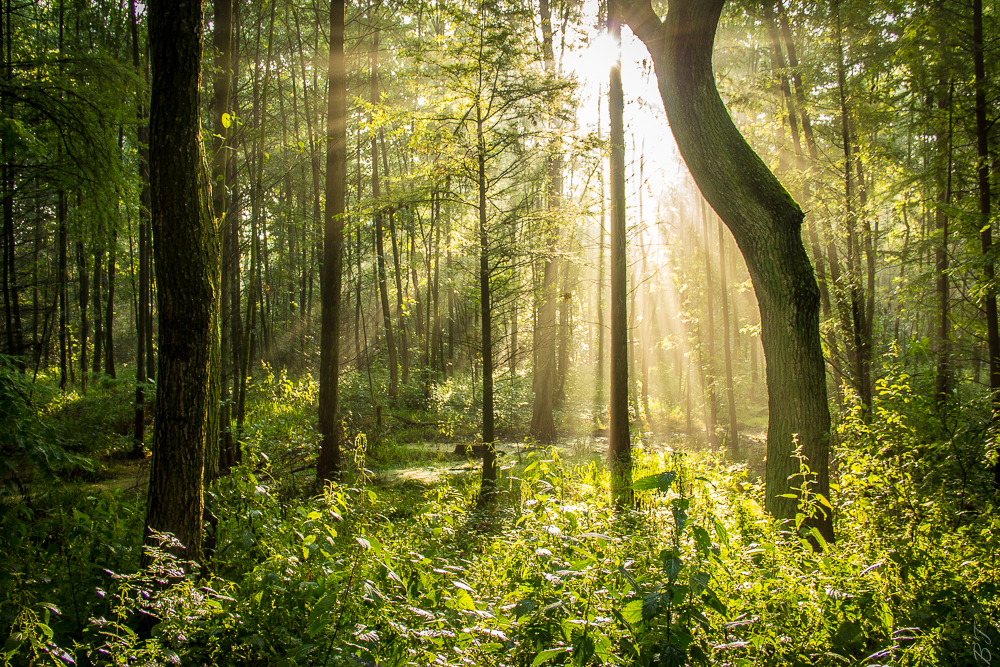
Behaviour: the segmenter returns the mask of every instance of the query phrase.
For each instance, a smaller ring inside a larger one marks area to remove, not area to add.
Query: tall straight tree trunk
[[[81,393],[86,396],[88,385],[88,377],[90,370],[88,355],[88,341],[90,330],[90,324],[88,316],[89,300],[90,296],[89,277],[87,269],[86,255],[84,251],[84,243],[79,239],[76,244],[76,253],[78,273],[78,300],[80,313],[79,350],[79,364],[81,372]]]
[[[143,458],[145,454],[144,442],[145,434],[145,387],[147,380],[146,342],[147,338],[147,319],[146,315],[149,311],[150,292],[149,288],[150,274],[147,232],[150,221],[151,201],[149,174],[148,126],[146,122],[144,106],[141,102],[137,105],[137,131],[139,164],[138,168],[141,184],[138,231],[139,261],[139,285],[136,317],[137,339],[135,402],[133,422],[133,446],[130,454],[132,458]],[[140,64],[138,33],[138,25],[134,0],[130,0],[129,7],[133,67],[139,72]],[[111,341],[110,331],[107,335],[109,345]]]
[[[552,411],[557,389],[557,374],[556,327],[558,264],[556,253],[559,235],[553,224],[545,229],[547,257],[544,262],[542,292],[534,336],[536,343],[533,382],[534,401],[529,435],[540,443],[550,444],[556,440],[556,432]],[[559,207],[562,190],[562,161],[558,145],[552,145],[548,157],[547,184],[548,210],[553,211]],[[543,39],[542,46],[545,70],[550,73],[554,72],[553,34],[551,20],[551,10],[548,0],[539,0],[539,6]]]
[[[231,407],[229,378],[231,366],[231,315],[229,311],[230,293],[232,286],[232,266],[229,255],[233,251],[230,241],[230,227],[238,223],[227,214],[226,182],[230,148],[228,140],[232,116],[229,112],[232,45],[232,0],[216,0],[213,43],[216,54],[212,104],[214,128],[212,171],[212,207],[219,229],[223,251],[219,279],[221,287],[220,298],[220,328],[219,371],[215,374],[220,400],[219,417],[218,454],[211,463],[206,451],[206,472],[210,464],[217,467],[217,471],[226,471],[236,463],[231,427]],[[208,438],[216,437],[209,431]],[[206,473],[206,482],[211,477]]]
[[[716,393],[716,384],[717,377],[715,359],[716,355],[715,336],[714,301],[713,269],[710,249],[709,218],[708,207],[703,197],[700,201],[700,208],[702,220],[702,235],[704,243],[706,282],[706,303],[707,333],[704,338],[707,345],[707,359],[704,364],[703,372],[706,409],[706,435],[708,444],[714,447],[717,443],[718,403]]]
[[[58,269],[57,284],[59,307],[59,337],[60,359],[60,389],[65,390],[68,385],[68,342],[67,338],[68,320],[67,275],[67,227],[68,207],[67,196],[65,190],[60,190],[58,194],[57,213],[58,223]]]
[[[600,180],[600,217],[599,224],[598,269],[596,302],[598,335],[597,356],[597,374],[595,380],[595,396],[594,419],[595,424],[602,420],[605,407],[605,364],[606,352],[605,347],[606,331],[604,302],[605,290],[606,224],[605,159],[601,157],[598,171]],[[604,97],[603,90],[599,89],[598,102],[598,139],[601,140],[601,101]]]
[[[625,17],[629,26],[650,52],[664,107],[680,152],[701,191],[732,232],[744,256],[758,298],[762,320],[762,340],[766,356],[769,409],[765,507],[775,517],[793,520],[798,510],[794,477],[800,470],[796,445],[813,473],[807,483],[810,493],[829,497],[829,451],[830,419],[819,327],[820,292],[801,238],[802,211],[740,134],[717,91],[712,65],[714,38],[725,0],[692,0],[673,4],[662,22],[648,0],[628,0]],[[807,521],[828,541],[834,540],[832,513],[824,513]]]
[[[721,297],[724,326],[723,331],[725,364],[727,387],[729,429],[726,441],[727,448],[732,458],[738,460],[740,456],[739,437],[734,386],[729,311],[728,288],[725,258],[725,237],[721,217],[718,222]]]
[[[105,340],[104,350],[105,356],[104,373],[112,378],[116,378],[114,335],[114,319],[115,281],[117,270],[116,262],[117,256],[117,229],[112,229],[108,259],[108,284],[107,297],[104,316],[105,320],[104,326]]]
[[[99,240],[94,244],[93,251],[94,262],[93,267],[93,284],[94,290],[93,299],[95,316],[94,321],[94,351],[91,363],[91,372],[95,374],[100,372],[103,355],[103,324],[101,316],[102,310],[102,297],[103,267],[101,260],[104,251],[100,244],[104,244],[103,235],[99,230],[98,235]]]
[[[210,356],[217,330],[217,280],[219,257],[217,230],[211,211],[208,167],[202,144],[199,96],[203,24],[202,2],[177,3],[172,0],[155,0],[149,4],[149,31],[152,74],[150,129],[150,157],[154,250],[158,269],[159,363],[155,429],[144,540],[148,545],[158,543],[150,531],[170,532],[185,546],[184,557],[196,561],[202,556],[203,474],[210,381]]]
[[[12,158],[8,141],[4,138],[0,144],[0,197],[3,202],[3,287],[5,306],[7,341],[7,354],[20,356],[24,354],[24,347],[17,276],[14,210],[14,184]],[[0,45],[5,51],[5,66],[2,73],[3,79],[9,84],[13,77],[11,11],[10,0],[6,0],[5,9],[6,26],[0,16]],[[5,117],[10,117],[8,96],[3,94],[0,98],[0,112]],[[22,358],[17,364],[24,370],[24,361]]]
[[[477,178],[478,200],[479,270],[481,321],[481,351],[483,362],[483,391],[482,395],[483,415],[483,447],[484,451],[481,487],[478,503],[481,507],[491,503],[496,494],[499,469],[495,447],[494,414],[494,395],[493,378],[494,366],[492,336],[492,312],[489,259],[489,241],[487,233],[487,205],[486,148],[482,110],[478,100],[475,106],[476,118],[478,174]]]
[[[854,379],[864,418],[867,422],[871,416],[872,392],[870,375],[871,369],[871,337],[868,333],[866,308],[861,280],[860,242],[858,238],[858,213],[855,209],[856,188],[854,182],[855,161],[857,157],[850,130],[850,116],[847,101],[846,65],[843,41],[843,30],[838,1],[834,5],[836,20],[836,41],[838,56],[837,71],[841,121],[841,137],[844,154],[845,213],[848,238],[848,285],[854,346]]]
[[[409,353],[404,316],[404,293],[401,274],[400,257],[395,220],[397,211],[391,206],[387,212],[389,227],[389,233],[393,258],[393,269],[396,292],[396,332],[398,340],[397,353],[399,358],[403,383],[407,383],[409,372]],[[384,129],[380,128],[379,133],[379,138],[381,146],[381,154],[386,193],[387,197],[391,198],[389,179],[388,154],[385,143]],[[428,299],[428,308],[430,308],[430,303]]]
[[[381,195],[379,176],[378,135],[373,132],[371,144],[372,195],[375,202],[374,224],[375,228],[378,271],[378,284],[388,355],[390,376],[389,397],[395,399],[398,389],[398,363],[388,296],[386,262],[385,256],[383,224],[385,209],[380,201]],[[381,103],[378,80],[379,29],[375,28],[370,56],[370,100],[373,108]]]
[[[949,85],[950,90],[946,96],[942,90],[938,102],[938,110],[948,110],[948,128],[946,133],[939,135],[937,145],[939,161],[945,155],[946,173],[942,179],[935,212],[935,226],[941,237],[935,252],[936,256],[937,291],[939,324],[938,331],[937,400],[939,405],[948,399],[952,388],[950,307],[949,246],[949,216],[945,209],[951,205],[952,173],[952,101],[954,85],[941,80],[941,86]]]
[[[343,242],[343,220],[346,198],[347,126],[347,90],[345,51],[345,0],[332,0],[330,14],[330,46],[327,130],[326,203],[324,226],[324,256],[321,294],[322,304],[319,411],[319,429],[322,437],[320,454],[317,464],[317,479],[321,482],[336,479],[341,471],[340,407],[339,400],[340,322]]]
[[[609,429],[608,466],[610,471],[612,500],[617,507],[632,505],[633,495],[631,490],[632,456],[629,428],[628,385],[628,323],[625,191],[624,128],[623,116],[624,104],[621,74],[621,51],[619,45],[610,72],[609,97],[611,158],[610,167],[611,210],[610,215],[610,281],[611,285]],[[611,0],[608,5],[608,31],[618,44],[621,38],[622,8],[620,0]]]
[[[994,406],[994,422],[1000,415],[1000,340],[997,311],[996,292],[994,287],[995,269],[992,252],[991,197],[989,167],[989,124],[987,120],[987,81],[985,68],[982,0],[973,0],[973,28],[977,154],[977,172],[982,253],[984,257],[983,281],[986,286],[984,293],[984,306],[987,324],[987,340],[989,363],[989,384]],[[1000,489],[1000,451],[998,451],[994,469],[994,487]]]

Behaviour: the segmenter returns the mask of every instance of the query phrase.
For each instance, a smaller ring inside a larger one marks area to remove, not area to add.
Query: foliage
[[[898,365],[888,368],[872,426],[853,416],[840,426],[833,503],[838,514],[838,542],[823,549],[764,515],[761,485],[748,478],[747,470],[704,453],[642,451],[635,477],[637,508],[619,514],[607,504],[608,480],[604,465],[587,455],[569,460],[559,448],[528,454],[521,464],[506,463],[498,506],[489,514],[474,510],[475,475],[429,485],[380,483],[367,472],[360,439],[353,476],[310,497],[297,490],[286,453],[315,441],[308,422],[315,390],[312,382],[270,373],[252,389],[244,463],[216,483],[211,492],[219,520],[208,570],[182,575],[177,559],[162,549],[151,572],[136,573],[142,509],[122,494],[67,488],[36,508],[8,507],[2,517],[3,551],[15,557],[3,581],[4,659],[11,664],[89,659],[93,664],[480,665],[750,665],[884,663],[915,665],[973,664],[977,648],[999,641],[1000,597],[992,565],[1000,533],[983,466],[960,485],[961,464],[988,445],[983,435],[929,429],[912,379]]]
[[[0,354],[0,479],[2,483],[0,493],[10,493],[15,491],[25,496],[31,494],[27,484],[31,479],[33,472],[38,471],[50,481],[66,470],[91,470],[91,464],[87,459],[74,453],[58,424],[40,421],[31,397],[37,388],[19,369],[12,358]]]

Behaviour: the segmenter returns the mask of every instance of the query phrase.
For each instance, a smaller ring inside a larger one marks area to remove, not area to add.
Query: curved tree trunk
[[[766,480],[766,507],[773,516],[793,519],[797,510],[797,499],[782,496],[797,493],[799,465],[795,455],[797,445],[813,473],[809,486],[810,493],[829,497],[828,475],[830,418],[819,329],[820,293],[801,238],[802,210],[739,133],[717,91],[712,66],[714,35],[725,0],[672,0],[665,22],[660,20],[647,0],[634,0],[627,5],[625,21],[648,48],[652,58],[663,103],[680,152],[701,191],[732,232],[747,263],[760,307],[770,407]],[[812,521],[826,540],[833,540],[832,514],[828,513]]]

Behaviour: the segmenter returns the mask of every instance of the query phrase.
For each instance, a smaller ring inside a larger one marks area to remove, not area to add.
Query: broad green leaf
[[[565,653],[571,649],[571,647],[560,647],[562,648],[548,649],[537,654],[532,663],[532,667],[536,667],[545,663],[560,654]]]
[[[307,622],[307,630],[311,636],[315,636],[326,625],[327,615],[334,605],[336,601],[336,595],[327,592],[317,603],[314,607]]]
[[[632,488],[639,491],[646,490],[656,490],[663,493],[667,492],[676,477],[676,471],[666,471],[661,473],[644,477],[633,482]]]
[[[674,644],[661,645],[659,660],[656,664],[659,667],[683,667],[687,661],[686,651],[682,648]]]
[[[677,577],[683,567],[683,562],[679,553],[675,550],[665,550],[660,553],[661,564],[666,575],[670,581],[674,581]]]
[[[660,594],[655,592],[650,592],[645,595],[642,601],[641,614],[642,621],[650,621],[657,613],[660,606]]]
[[[711,539],[707,530],[700,526],[694,526],[692,529],[692,533],[695,541],[696,549],[703,554],[708,552],[711,547]]]
[[[629,602],[622,611],[622,616],[625,621],[630,624],[640,623],[643,619],[644,602],[640,598]]]

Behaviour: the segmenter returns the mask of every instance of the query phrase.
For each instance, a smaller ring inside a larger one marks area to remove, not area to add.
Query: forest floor
[[[803,501],[797,521],[778,522],[764,512],[765,433],[760,427],[741,432],[739,462],[662,419],[660,432],[635,434],[634,505],[614,506],[604,460],[608,442],[585,420],[551,448],[506,439],[498,445],[502,475],[494,503],[479,504],[481,457],[464,448],[477,442],[475,411],[464,406],[407,412],[408,417],[375,429],[368,402],[355,404],[342,483],[316,488],[315,382],[280,379],[254,386],[247,413],[243,462],[205,491],[220,520],[207,542],[215,545],[208,569],[164,591],[156,573],[139,570],[149,462],[129,460],[129,382],[105,382],[86,398],[54,392],[38,411],[37,442],[58,442],[87,463],[30,476],[27,499],[10,492],[0,504],[0,550],[9,561],[0,573],[0,640],[17,665],[44,653],[96,664],[335,665],[538,667],[548,664],[641,666],[658,665],[980,665],[986,640],[1000,645],[1000,521],[988,474],[977,465],[993,442],[970,413],[963,413],[965,429],[943,439],[908,411],[914,392],[900,385],[898,405],[882,395],[884,422],[841,424],[831,470],[831,499]],[[805,517],[826,507],[835,511],[837,542],[829,545],[812,534]],[[154,637],[139,637],[149,612],[160,620]],[[172,578],[175,566],[166,554],[162,571]]]

